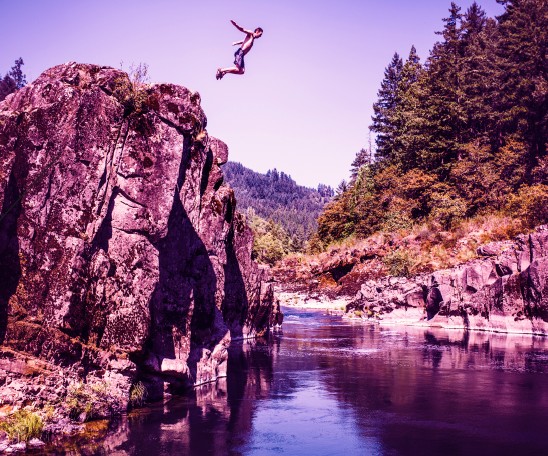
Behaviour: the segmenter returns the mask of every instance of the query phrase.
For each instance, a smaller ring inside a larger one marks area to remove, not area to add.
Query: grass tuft
[[[4,420],[0,421],[0,428],[8,434],[10,441],[22,442],[21,441],[27,442],[34,438],[41,438],[42,435],[43,425],[41,418],[37,415],[26,410],[20,410],[4,418]]]
[[[140,380],[139,382],[134,383],[131,389],[130,394],[130,403],[133,408],[142,406],[146,399],[148,395],[148,391],[144,384]]]

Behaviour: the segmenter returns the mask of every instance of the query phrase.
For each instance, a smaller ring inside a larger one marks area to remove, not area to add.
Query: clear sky
[[[289,174],[300,184],[315,188],[320,182],[334,186],[348,177],[350,165],[357,151],[367,144],[372,108],[385,68],[396,51],[405,58],[414,43],[423,62],[438,37],[434,32],[442,29],[450,2],[445,0],[232,0],[157,0],[153,1],[133,0],[0,0],[0,14],[2,18],[2,44],[0,48],[0,73],[5,74],[19,56],[23,57],[28,81],[34,80],[45,70],[57,64],[73,61],[119,67],[122,60],[126,70],[132,62],[148,62],[152,82],[172,82],[200,92],[203,107],[208,118],[208,132],[229,144],[230,159],[259,172],[274,168]],[[231,18],[248,30],[260,26],[265,31],[246,58],[246,73],[242,76],[227,75],[221,82],[215,79],[216,68],[231,66],[236,48],[230,45],[244,36],[229,23]],[[503,7],[494,0],[477,1],[491,17],[502,13]],[[464,12],[473,0],[456,2]]]

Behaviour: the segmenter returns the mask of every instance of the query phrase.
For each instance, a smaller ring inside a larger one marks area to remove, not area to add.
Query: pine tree
[[[534,166],[537,157],[546,155],[546,144],[548,139],[548,4],[545,0],[496,0],[506,6],[506,11],[499,17],[500,39],[498,44],[500,97],[498,111],[502,114],[501,118],[503,133],[519,133],[531,146],[530,167]]]
[[[384,74],[384,78],[381,84],[381,88],[378,92],[378,100],[373,106],[374,114],[372,117],[373,123],[369,130],[376,132],[377,156],[381,159],[385,159],[390,157],[393,149],[393,140],[395,128],[394,122],[395,108],[396,110],[397,91],[403,65],[402,60],[396,52],[389,65],[385,70]]]
[[[348,186],[347,182],[343,179],[339,184],[335,192],[334,200],[338,200],[342,198],[348,190]]]
[[[290,175],[276,170],[271,170],[265,174],[257,173],[237,163],[228,161],[222,168],[225,179],[225,185],[229,185],[235,193],[237,201],[237,209],[242,212],[249,208],[253,208],[255,212],[253,215],[265,220],[271,218],[275,224],[280,225],[292,238],[296,235],[301,225],[306,235],[311,228],[317,227],[315,221],[324,206],[328,203],[334,192],[332,188],[321,183],[318,187],[318,191],[297,185]],[[273,182],[273,173],[277,176],[278,180]]]
[[[460,9],[453,1],[449,10],[450,16],[442,20],[446,23],[443,32],[436,32],[443,36],[443,41],[435,44],[427,63],[427,77],[425,81],[427,89],[424,99],[424,117],[426,121],[425,127],[428,137],[428,148],[422,159],[428,168],[433,169],[443,174],[448,165],[457,159],[463,143],[463,134],[466,124],[466,120],[462,82],[463,47],[461,39],[463,30],[460,25],[461,17]]]
[[[27,84],[26,77],[22,72],[21,67],[24,63],[21,57],[15,61],[15,65],[11,69],[4,77],[0,79],[0,101],[4,100],[8,95],[23,87]]]
[[[465,46],[476,40],[484,28],[487,22],[487,18],[484,10],[474,1],[465,14],[464,14],[462,22],[462,40]]]
[[[421,95],[423,91],[420,80],[424,75],[424,71],[420,63],[420,59],[416,52],[416,48],[412,46],[407,60],[402,70],[397,92],[397,105],[394,117],[394,123],[396,127],[394,135],[394,140],[392,162],[398,165],[402,171],[415,167],[420,161],[420,152],[424,149],[426,140],[423,130],[424,123],[421,108]]]
[[[351,182],[355,181],[358,175],[361,168],[365,165],[371,164],[371,152],[366,150],[367,149],[362,148],[356,155],[354,160],[351,165]]]
[[[464,108],[467,125],[462,134],[462,142],[467,143],[481,138],[496,146],[499,134],[497,126],[499,123],[496,108],[498,102],[499,90],[498,73],[496,57],[496,48],[498,40],[498,28],[495,20],[486,18],[485,12],[474,2],[465,14],[462,22],[463,36],[462,87],[464,94]]]
[[[24,63],[21,57],[15,61],[15,65],[11,69],[11,70],[8,74],[15,82],[17,90],[23,87],[27,84],[25,73],[23,74],[21,67]]]

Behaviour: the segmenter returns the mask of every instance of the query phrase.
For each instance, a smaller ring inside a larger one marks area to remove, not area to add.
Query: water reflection
[[[87,444],[81,442],[62,454],[171,455],[185,454],[238,455],[286,454],[457,455],[483,455],[548,454],[548,381],[548,340],[540,337],[404,327],[380,327],[349,322],[317,313],[287,309],[283,332],[264,340],[235,344],[230,349],[228,379],[196,388],[185,397],[147,407],[111,424],[101,443]]]

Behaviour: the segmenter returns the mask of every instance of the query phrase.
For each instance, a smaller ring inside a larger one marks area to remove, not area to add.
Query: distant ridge
[[[332,187],[320,184],[317,190],[298,185],[289,175],[274,169],[262,174],[245,167],[241,163],[228,161],[222,168],[226,183],[234,190],[237,201],[237,208],[240,212],[245,214],[248,208],[252,208],[258,216],[267,220],[272,219],[275,223],[279,224],[293,237],[308,239],[311,232],[316,230],[316,220],[326,204],[331,201],[334,193]]]

